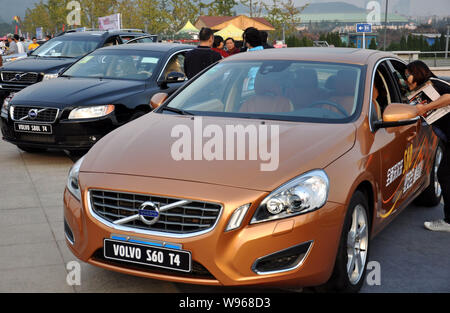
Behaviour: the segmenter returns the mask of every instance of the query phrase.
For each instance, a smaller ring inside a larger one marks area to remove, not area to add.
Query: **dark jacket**
[[[190,79],[207,67],[212,64],[222,59],[222,57],[219,53],[214,51],[210,48],[205,46],[199,46],[192,50],[187,52],[185,57],[184,64],[184,68],[187,78]]]

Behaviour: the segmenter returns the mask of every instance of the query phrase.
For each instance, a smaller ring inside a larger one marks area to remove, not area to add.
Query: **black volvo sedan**
[[[120,126],[149,112],[151,108],[149,104],[151,97],[158,92],[172,93],[185,82],[184,67],[184,54],[194,46],[175,44],[149,43],[140,43],[103,48],[95,51],[84,57],[60,74],[58,78],[38,83],[30,86],[4,101],[1,111],[1,128],[3,139],[18,146],[22,151],[35,152],[50,148],[73,151],[88,149],[107,133]]]

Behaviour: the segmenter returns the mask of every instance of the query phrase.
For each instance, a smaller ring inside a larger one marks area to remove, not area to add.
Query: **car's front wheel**
[[[356,191],[352,197],[347,211],[341,236],[339,247],[333,272],[331,277],[325,285],[318,287],[318,291],[337,292],[358,292],[361,288],[364,281],[368,259],[369,247],[369,243],[370,223],[367,197],[360,191]]]

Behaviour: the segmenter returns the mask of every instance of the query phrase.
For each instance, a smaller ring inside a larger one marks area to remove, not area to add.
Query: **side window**
[[[127,42],[136,38],[138,37],[131,35],[124,35],[120,36],[121,39],[123,44],[127,43]]]
[[[164,78],[167,78],[167,75],[172,72],[178,72],[184,74],[185,74],[184,67],[184,60],[185,56],[183,51],[171,57],[164,70],[163,73]]]
[[[117,36],[113,36],[115,37],[108,38],[104,44],[103,47],[111,46],[116,45],[120,44],[119,43],[119,40]]]
[[[406,82],[407,80],[405,75],[406,65],[403,63],[399,61],[394,60],[390,60],[390,67],[399,89],[400,94],[401,98],[401,102],[405,103],[409,102],[407,100],[408,86]]]
[[[396,88],[392,80],[388,70],[386,62],[382,62],[376,69],[373,83],[372,102],[372,115],[374,120],[382,120],[382,115],[386,107],[396,100]]]

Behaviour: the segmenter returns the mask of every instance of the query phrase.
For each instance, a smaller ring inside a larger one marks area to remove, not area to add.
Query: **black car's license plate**
[[[191,253],[188,251],[164,248],[148,245],[132,243],[107,239],[104,239],[104,258],[144,265],[157,267],[179,271],[186,272],[191,272]]]
[[[51,125],[37,124],[19,123],[15,123],[14,126],[16,132],[36,133],[47,134],[52,134],[52,129]]]

